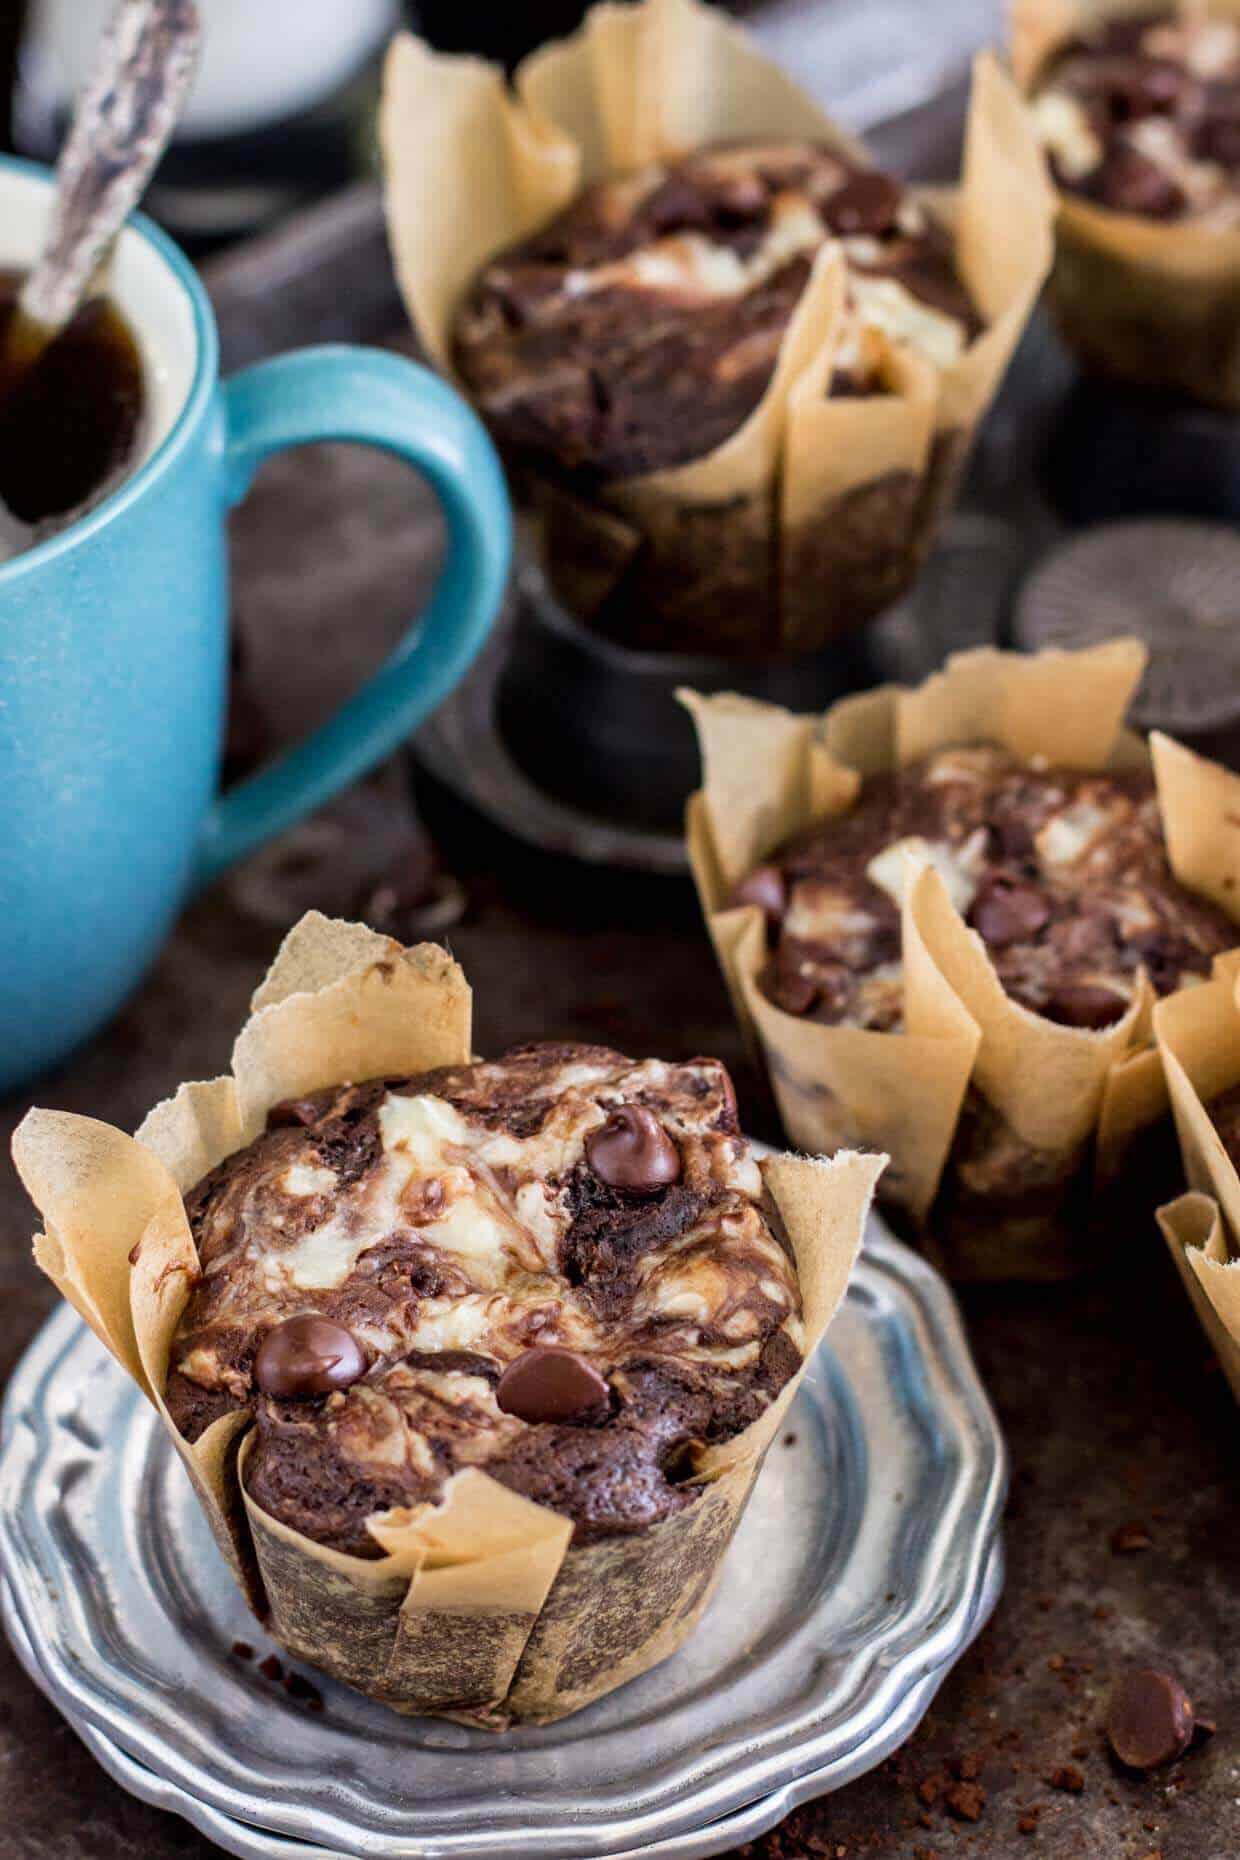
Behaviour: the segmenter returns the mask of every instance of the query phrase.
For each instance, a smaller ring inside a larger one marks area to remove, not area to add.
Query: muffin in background
[[[1011,15],[1012,62],[1059,192],[1055,263],[1047,299],[1063,335],[1092,370],[1138,386],[1171,390],[1210,405],[1240,406],[1240,6],[1219,0],[1202,7],[1099,5],[1082,0],[1014,0]]]
[[[908,586],[953,495],[972,434],[1003,372],[1049,264],[1051,203],[1042,162],[1022,102],[989,56],[976,67],[962,189],[933,205],[897,187],[718,11],[690,0],[645,0],[629,8],[596,8],[579,33],[526,59],[509,91],[497,69],[435,56],[407,35],[390,52],[382,120],[389,227],[399,280],[423,346],[473,396],[510,459],[520,495],[539,514],[550,581],[571,612],[626,644],[752,657],[811,650],[872,614]]]
[[[959,655],[916,691],[885,688],[838,704],[820,720],[733,698],[687,698],[699,730],[705,778],[689,809],[689,846],[700,897],[742,1023],[766,1063],[788,1135],[807,1150],[874,1142],[893,1156],[883,1189],[960,1277],[1058,1277],[1087,1261],[1090,1199],[1099,1182],[1121,1183],[1130,1138],[1166,1110],[1165,1092],[1149,1028],[1156,996],[1205,982],[1216,954],[1240,942],[1222,854],[1230,828],[1215,799],[1219,769],[1158,735],[1148,749],[1121,725],[1145,659],[1135,641],[1075,653],[1007,654],[987,649]]]

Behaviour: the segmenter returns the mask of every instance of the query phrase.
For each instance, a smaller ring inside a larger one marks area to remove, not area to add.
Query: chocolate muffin
[[[376,1512],[438,1500],[451,1475],[469,1466],[573,1520],[579,1543],[639,1531],[695,1503],[691,1477],[700,1448],[735,1436],[761,1414],[802,1362],[797,1277],[776,1212],[739,1128],[731,1080],[717,1060],[636,1063],[600,1046],[523,1046],[496,1060],[334,1088],[274,1107],[262,1135],[211,1172],[185,1198],[201,1271],[173,1337],[165,1399],[176,1428],[191,1442],[222,1414],[246,1408],[257,1428],[245,1467],[249,1498],[284,1525],[325,1546],[363,1557],[379,1554],[366,1522]]]
[[[1223,231],[1240,228],[1240,21],[1191,11],[1113,18],[1067,40],[1041,74],[1033,104],[1034,121],[1060,188],[1115,211],[1158,220],[1186,220]]]
[[[953,365],[980,330],[981,320],[958,274],[949,233],[893,180],[821,145],[768,142],[713,144],[676,163],[596,183],[542,229],[486,262],[457,312],[452,350],[456,370],[508,456],[554,472],[599,483],[674,467],[713,452],[747,420],[770,382],[783,338],[822,245],[837,240],[848,266],[848,318],[828,391],[836,396],[883,393],[890,345],[913,348],[941,369]]]
[[[855,807],[792,839],[737,886],[733,902],[759,904],[767,914],[773,948],[760,982],[766,996],[787,1012],[829,1024],[885,1031],[900,1029],[904,1012],[899,909],[911,875],[928,862],[939,871],[954,904],[984,943],[1007,996],[1038,1015],[1075,1028],[1102,1028],[1116,1023],[1130,1007],[1142,969],[1160,996],[1209,973],[1214,955],[1234,945],[1235,928],[1223,911],[1178,885],[1168,863],[1152,777],[1147,774],[1064,771],[1025,766],[999,747],[943,749],[895,773],[867,782]]]

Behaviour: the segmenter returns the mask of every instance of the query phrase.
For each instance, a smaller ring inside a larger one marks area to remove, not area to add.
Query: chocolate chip
[[[1130,1769],[1147,1770],[1169,1763],[1182,1755],[1193,1738],[1194,1720],[1192,1705],[1183,1687],[1172,1675],[1153,1669],[1134,1669],[1122,1676],[1113,1689],[1107,1723],[1107,1737],[1118,1760]]]
[[[662,235],[687,229],[704,229],[709,223],[708,203],[700,187],[682,174],[673,173],[644,201],[641,215],[655,235]]]
[[[998,874],[988,878],[976,894],[967,920],[988,945],[999,948],[1030,940],[1049,920],[1050,908],[1046,898],[1034,887]]]
[[[1084,983],[1067,982],[1060,985],[1053,990],[1043,1011],[1046,1017],[1063,1025],[1080,1028],[1101,1029],[1113,1024],[1126,1010],[1128,1003],[1113,990]]]
[[[325,1108],[321,1098],[307,1097],[282,1101],[271,1108],[267,1114],[266,1125],[267,1130],[289,1127],[311,1127],[322,1117]]]
[[[734,887],[729,902],[731,907],[756,906],[762,911],[770,926],[779,927],[787,907],[787,887],[779,867],[767,864],[758,866]]]
[[[682,1171],[679,1150],[652,1112],[642,1105],[625,1104],[613,1111],[603,1126],[586,1137],[585,1157],[595,1176],[607,1186],[639,1194],[652,1193],[677,1181]]]
[[[347,1387],[364,1375],[368,1364],[361,1346],[348,1328],[317,1315],[305,1314],[286,1319],[267,1332],[254,1359],[254,1380],[265,1394],[285,1400],[325,1394]]]
[[[770,990],[771,996],[776,1005],[786,1012],[796,1016],[807,1016],[819,1002],[821,992],[818,986],[807,977],[782,972],[776,978]]]
[[[739,174],[718,179],[712,187],[712,203],[715,219],[723,223],[745,223],[763,218],[768,213],[771,192],[778,190],[779,182],[769,177]]]
[[[1171,218],[1183,211],[1186,202],[1182,190],[1153,162],[1134,148],[1121,146],[1111,150],[1099,171],[1098,190],[1103,203],[1114,210],[1155,218]]]
[[[607,1382],[591,1364],[569,1348],[547,1344],[529,1349],[507,1366],[497,1385],[496,1400],[501,1410],[529,1423],[599,1422],[606,1418],[610,1406]]]
[[[1137,56],[1130,61],[1118,58],[1108,71],[1107,98],[1114,121],[1131,121],[1153,114],[1171,114],[1190,105],[1198,88],[1189,74],[1172,63]]]
[[[840,236],[863,234],[878,236],[890,230],[894,224],[901,200],[901,188],[891,178],[877,171],[863,170],[854,174],[825,201],[822,210],[824,219],[832,232]]]
[[[1201,160],[1216,162],[1226,168],[1240,167],[1240,93],[1231,87],[1225,95],[1212,97],[1206,112],[1196,126],[1193,141],[1193,153]]]

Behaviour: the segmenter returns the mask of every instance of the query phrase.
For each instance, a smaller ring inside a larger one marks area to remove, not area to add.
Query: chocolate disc
[[[880,235],[890,229],[895,221],[901,201],[901,189],[897,183],[880,171],[859,170],[826,200],[823,211],[832,232],[840,236],[863,235]]]
[[[1126,1011],[1128,1004],[1116,991],[1086,983],[1064,982],[1053,989],[1044,1011],[1047,1017],[1063,1025],[1098,1030],[1113,1024]]]
[[[998,948],[1029,940],[1045,925],[1050,916],[1049,903],[1035,887],[995,874],[985,881],[971,907],[968,920],[988,945]]]
[[[496,1398],[499,1409],[531,1424],[602,1421],[609,1411],[609,1393],[606,1381],[592,1365],[574,1351],[559,1345],[543,1345],[529,1349],[506,1367],[497,1385]]]
[[[677,1181],[681,1173],[681,1159],[676,1145],[650,1110],[641,1105],[627,1104],[617,1108],[602,1127],[588,1135],[585,1144],[586,1159],[594,1174],[606,1185],[635,1193],[652,1193]]]
[[[305,1313],[285,1320],[268,1331],[254,1359],[254,1380],[265,1394],[285,1399],[321,1395],[347,1387],[366,1373],[367,1360],[360,1343],[346,1327],[320,1316]]]
[[[1119,1761],[1131,1769],[1147,1770],[1169,1763],[1184,1753],[1193,1737],[1195,1715],[1187,1694],[1173,1675],[1153,1669],[1135,1669],[1122,1676],[1113,1690],[1106,1731],[1112,1748]]]

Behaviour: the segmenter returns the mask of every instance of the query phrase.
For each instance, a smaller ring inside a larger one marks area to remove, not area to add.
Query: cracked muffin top
[[[470,1465],[574,1520],[578,1539],[639,1530],[693,1502],[692,1474],[702,1446],[729,1438],[756,1420],[800,1364],[802,1336],[796,1271],[772,1201],[738,1124],[732,1082],[717,1060],[636,1063],[604,1047],[542,1044],[517,1048],[497,1061],[331,1088],[273,1108],[264,1133],[202,1180],[185,1199],[201,1269],[173,1341],[165,1399],[177,1429],[191,1441],[221,1415],[245,1407],[256,1421],[245,1473],[250,1498],[283,1523],[326,1546],[364,1556],[379,1552],[365,1521],[382,1510],[437,1500],[451,1474]]]
[[[541,466],[608,479],[672,467],[711,452],[743,424],[767,389],[782,340],[821,246],[837,241],[848,265],[848,310],[829,391],[835,394],[881,393],[889,387],[892,348],[913,349],[941,368],[954,364],[982,325],[956,269],[951,236],[899,183],[830,149],[806,143],[714,144],[678,162],[595,184],[540,231],[487,262],[459,308],[454,331],[454,366],[507,453]]]
[[[1220,229],[1240,228],[1240,21],[1186,9],[1112,19],[1067,42],[1042,73],[1032,107],[1034,123],[1060,187],[1113,210],[1159,220],[1189,220]]]
[[[1226,913],[1179,885],[1169,867],[1153,778],[1144,772],[1066,771],[1022,764],[998,747],[945,749],[865,784],[855,807],[792,839],[738,885],[731,901],[760,906],[768,919],[772,948],[760,982],[768,998],[785,1011],[827,1023],[883,1031],[899,1029],[904,1012],[899,909],[912,876],[928,863],[940,873],[953,904],[984,942],[1001,984],[1014,1001],[1055,1023],[1097,1029],[1115,1023],[1129,1007],[1142,969],[1159,995],[1209,974],[1214,955],[1237,944],[1240,934]]]

